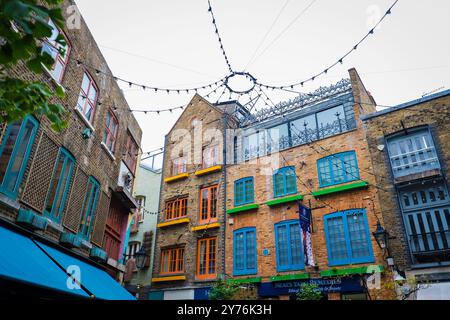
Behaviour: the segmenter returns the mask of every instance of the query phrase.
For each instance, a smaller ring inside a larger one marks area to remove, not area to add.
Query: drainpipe
[[[223,178],[223,201],[222,208],[223,214],[223,218],[222,245],[223,248],[222,253],[222,272],[225,277],[226,274],[226,260],[225,262],[226,254],[226,203],[227,175],[226,171],[227,159],[227,136],[226,131],[228,119],[228,116],[225,112],[223,119],[223,170],[222,174]]]

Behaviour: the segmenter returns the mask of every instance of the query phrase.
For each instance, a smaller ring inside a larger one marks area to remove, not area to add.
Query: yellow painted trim
[[[152,278],[152,282],[158,282],[175,281],[186,280],[186,276],[182,275],[178,276],[174,276],[162,277]]]
[[[179,224],[188,223],[190,222],[190,219],[188,218],[184,218],[182,219],[178,219],[165,222],[164,222],[157,224],[157,227],[160,228],[166,227]]]
[[[187,173],[182,173],[171,177],[169,177],[164,179],[164,182],[168,183],[171,182],[186,178],[190,175]]]
[[[201,225],[191,228],[191,231],[196,231],[203,230],[207,229],[218,228],[220,227],[220,223],[216,222],[218,223],[214,223],[203,225]]]
[[[218,171],[219,171],[223,168],[222,167],[221,165],[216,165],[218,166],[215,166],[200,170],[196,171],[195,174],[196,176],[200,176],[204,175]]]

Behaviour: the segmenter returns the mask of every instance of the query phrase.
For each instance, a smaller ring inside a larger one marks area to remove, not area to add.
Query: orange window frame
[[[172,160],[171,173],[172,176],[187,172],[187,160],[185,156],[183,156]]]
[[[217,262],[218,248],[217,243],[218,245],[217,237],[212,237],[198,240],[197,255],[197,266],[196,277],[199,279],[212,279],[217,277]],[[202,247],[203,243],[205,246],[205,250],[202,256]],[[213,272],[210,270],[213,269]]]
[[[207,168],[212,167],[219,164],[220,160],[220,156],[219,152],[220,152],[218,144],[210,146],[208,146],[203,148],[202,157],[202,168]],[[207,158],[209,160],[204,160]]]
[[[218,221],[218,185],[214,185],[200,189],[200,210],[199,223],[210,223]],[[206,192],[206,197],[203,196]]]
[[[184,248],[174,248],[170,249],[165,249],[161,251],[160,270],[160,274],[178,274],[184,272]],[[167,260],[167,271],[164,271],[164,264],[166,258]]]
[[[180,218],[187,216],[187,205],[188,199],[189,198],[185,197],[184,198],[176,199],[177,200],[168,201],[166,204],[165,216],[165,220],[172,220]]]

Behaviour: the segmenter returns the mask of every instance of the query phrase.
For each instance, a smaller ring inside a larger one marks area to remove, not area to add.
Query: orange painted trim
[[[152,278],[152,282],[159,282],[176,281],[181,281],[186,280],[186,276],[182,275],[180,276],[176,276],[162,277]]]
[[[222,167],[221,165],[216,165],[218,166],[215,166],[200,170],[196,171],[195,174],[197,176],[201,176],[212,173],[219,171],[223,168]]]
[[[164,179],[164,182],[168,183],[171,182],[179,180],[186,178],[188,178],[189,174],[187,173],[181,173],[183,174],[179,174],[175,176],[169,177]]]
[[[191,228],[191,231],[198,231],[207,229],[211,229],[218,228],[220,227],[220,223],[216,222],[217,223],[212,223],[204,225],[194,226],[196,227]]]
[[[157,227],[160,228],[168,227],[169,226],[181,224],[188,223],[190,222],[190,219],[188,218],[185,218],[181,219],[177,219],[166,222],[164,222],[157,224]]]
[[[208,238],[198,239],[197,250],[197,258],[196,279],[200,280],[213,279],[217,278],[218,246],[218,241],[217,237],[212,237]],[[206,274],[202,275],[199,274],[200,270],[200,260],[201,244],[205,242],[206,244],[206,249],[205,256],[206,260],[205,262],[206,270]],[[210,248],[211,250],[210,241],[214,239],[215,245],[214,243],[215,250],[214,259],[216,272],[213,274],[209,274],[210,262]]]

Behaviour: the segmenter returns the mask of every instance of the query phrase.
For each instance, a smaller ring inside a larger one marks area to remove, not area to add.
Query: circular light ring
[[[224,84],[227,89],[231,92],[236,94],[240,94],[240,95],[249,93],[254,90],[255,86],[256,86],[257,82],[256,78],[251,75],[250,73],[246,72],[234,72],[225,77]],[[230,79],[236,76],[244,76],[249,79],[252,85],[251,86],[248,90],[239,91],[232,89],[229,85],[229,79]]]

